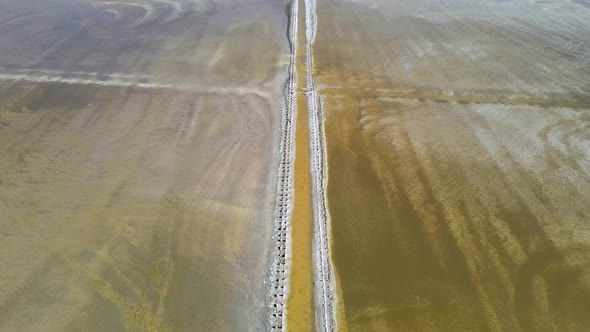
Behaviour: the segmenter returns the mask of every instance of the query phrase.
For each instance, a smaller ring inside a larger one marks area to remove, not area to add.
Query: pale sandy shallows
[[[266,1],[111,1],[24,1],[0,1],[0,267],[0,331],[209,331],[265,329],[267,323],[265,283],[270,249],[281,100],[288,46],[284,33],[288,27],[283,4]]]

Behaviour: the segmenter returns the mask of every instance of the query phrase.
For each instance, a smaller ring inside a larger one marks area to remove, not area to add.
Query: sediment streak
[[[207,86],[202,84],[180,83],[171,82],[171,79],[165,81],[157,80],[153,77],[148,75],[136,75],[120,73],[115,73],[105,74],[94,72],[66,71],[43,69],[10,69],[0,67],[0,86],[5,82],[19,82],[48,84],[52,83],[72,85],[85,85],[101,87],[112,87],[163,90],[173,90],[183,92],[221,94],[248,95],[257,95],[268,100],[270,96],[265,90],[258,87],[236,86]]]

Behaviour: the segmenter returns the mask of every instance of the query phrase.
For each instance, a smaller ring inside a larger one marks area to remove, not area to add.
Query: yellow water
[[[298,96],[297,101],[298,108],[296,138],[295,181],[295,201],[292,218],[292,259],[290,293],[287,305],[287,326],[290,331],[312,331],[314,326],[313,276],[312,253],[313,216],[311,194],[311,184],[308,136],[307,109],[305,96]]]
[[[296,131],[295,183],[295,197],[293,213],[291,234],[292,238],[292,261],[289,299],[287,303],[287,329],[294,331],[310,331],[314,330],[313,264],[312,246],[313,232],[313,214],[311,192],[311,182],[309,144],[308,117],[307,100],[303,94],[306,90],[306,77],[307,69],[305,65],[306,52],[305,21],[305,6],[303,1],[298,1],[298,25],[297,38],[298,44],[295,64],[297,75],[297,110]]]

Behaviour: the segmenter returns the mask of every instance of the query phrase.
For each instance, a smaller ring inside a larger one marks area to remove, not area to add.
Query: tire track
[[[297,32],[298,0],[293,0],[290,5],[289,12],[289,23],[288,38],[290,45],[290,62],[288,68],[288,76],[284,88],[285,98],[282,112],[281,127],[280,160],[277,178],[277,197],[274,212],[274,239],[270,276],[270,288],[269,321],[271,330],[276,331],[283,330],[286,322],[285,312],[286,300],[288,293],[288,280],[289,268],[287,256],[287,246],[289,241],[287,231],[287,227],[292,209],[293,191],[294,149],[294,132],[295,114],[294,109],[295,105],[297,80],[296,76]]]
[[[309,132],[310,159],[314,232],[314,243],[313,262],[314,266],[316,325],[317,329],[325,331],[333,331],[335,327],[332,301],[335,294],[329,255],[328,220],[324,193],[326,184],[324,180],[324,147],[323,128],[319,97],[316,87],[313,66],[312,44],[315,37],[316,24],[315,13],[315,2],[305,0],[305,38],[298,38],[298,13],[300,4],[298,0],[293,0],[290,5],[289,28],[288,36],[291,47],[290,61],[288,69],[289,76],[285,85],[286,96],[282,119],[282,138],[280,150],[280,163],[278,173],[277,198],[275,209],[275,246],[270,276],[271,281],[270,292],[271,299],[269,321],[272,330],[283,330],[286,325],[285,311],[289,288],[291,238],[287,229],[291,221],[293,194],[295,110],[297,96],[305,95],[307,99],[307,109]],[[297,53],[299,39],[305,43],[305,58],[303,63],[297,63]],[[298,66],[304,66],[306,70],[305,77],[305,89],[298,89],[298,72],[304,73]]]
[[[311,172],[312,178],[312,199],[314,218],[314,259],[315,269],[314,274],[317,329],[323,331],[335,331],[333,299],[336,293],[334,282],[332,278],[333,272],[329,252],[329,220],[326,207],[325,191],[327,184],[325,180],[325,147],[323,121],[318,93],[316,87],[314,69],[313,51],[312,47],[317,29],[315,10],[315,0],[305,0],[306,44],[306,56],[307,78],[306,76],[310,143]]]

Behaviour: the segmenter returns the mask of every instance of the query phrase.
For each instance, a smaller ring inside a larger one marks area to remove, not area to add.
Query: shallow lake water
[[[0,1],[0,234],[0,331],[197,331],[258,330],[267,327],[265,283],[270,250],[276,162],[282,92],[288,45],[283,33],[288,25],[283,4],[266,1],[24,1]]]
[[[332,255],[340,289],[340,326],[352,331],[579,331],[590,329],[586,308],[590,307],[590,119],[588,7],[574,2],[479,1],[318,1],[318,25],[314,49],[316,71],[326,123],[328,167],[328,198],[332,230]]]

